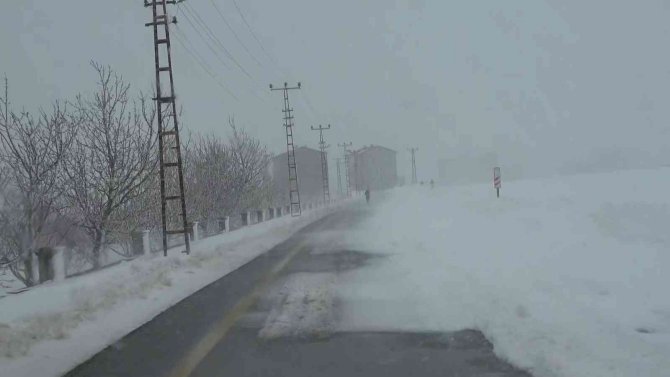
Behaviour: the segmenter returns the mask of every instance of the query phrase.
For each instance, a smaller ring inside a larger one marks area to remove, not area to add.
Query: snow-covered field
[[[0,376],[35,377],[59,376],[194,292],[241,266],[255,257],[287,239],[299,229],[333,211],[339,206],[304,211],[301,218],[284,217],[196,242],[190,256],[181,255],[178,248],[172,250],[167,258],[157,255],[143,257],[97,272],[34,288],[27,292],[2,298],[0,302]]]
[[[477,327],[491,340],[498,355],[540,377],[607,377],[626,376],[667,377],[670,373],[670,168],[504,183],[500,200],[490,185],[430,188],[424,186],[394,190],[360,231],[348,237],[349,248],[384,254],[384,261],[348,273],[339,286],[338,295],[345,301],[342,328],[350,330],[454,330]]]

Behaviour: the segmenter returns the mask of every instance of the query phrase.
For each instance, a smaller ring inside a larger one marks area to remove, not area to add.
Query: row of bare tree
[[[233,135],[227,140],[212,134],[193,137],[185,147],[185,178],[191,185],[187,193],[187,206],[190,219],[212,220],[234,213],[238,213],[243,209],[259,207],[268,203],[271,197],[271,186],[267,172],[270,156],[265,146],[244,131],[236,126],[233,117],[228,120]],[[216,207],[211,205],[217,203]]]
[[[133,96],[130,85],[118,74],[108,67],[92,62],[98,78],[96,89],[92,94],[79,95],[72,101],[56,102],[47,110],[15,113],[8,108],[6,97],[0,109],[0,268],[5,268],[28,287],[38,283],[33,273],[38,249],[64,243],[84,250],[94,268],[100,268],[100,255],[107,246],[127,242],[134,231],[160,228],[160,198],[158,186],[158,158],[155,108],[142,93]],[[214,135],[193,135],[183,147],[187,204],[189,219],[208,220],[239,212],[243,208],[261,206],[272,199],[266,171],[270,157],[264,145],[235,125],[234,118],[229,118],[232,136],[227,139]]]

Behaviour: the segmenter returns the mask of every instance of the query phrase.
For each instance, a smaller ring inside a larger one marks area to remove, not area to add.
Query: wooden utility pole
[[[189,226],[187,218],[181,151],[171,56],[169,25],[177,23],[176,17],[169,19],[167,11],[167,4],[173,5],[177,1],[161,0],[154,0],[150,2],[145,0],[144,7],[152,7],[152,21],[144,25],[153,28],[155,64],[155,91],[156,113],[158,124],[161,206],[162,236],[164,255],[167,256],[168,242],[168,235],[177,234],[183,234],[186,254],[190,254]]]
[[[283,87],[277,88],[273,88],[272,84],[269,85],[271,91],[278,90],[283,91],[284,105],[283,114],[284,125],[286,132],[288,169],[289,187],[289,194],[291,214],[294,218],[301,215],[301,208],[299,191],[297,167],[293,136],[294,117],[292,115],[293,110],[290,106],[288,92],[290,90],[298,90],[302,87],[299,81],[296,87],[288,87],[288,84],[285,82]]]

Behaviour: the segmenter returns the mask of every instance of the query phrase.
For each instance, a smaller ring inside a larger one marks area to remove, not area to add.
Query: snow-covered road
[[[339,211],[303,229],[288,240],[184,300],[67,374],[68,377],[133,376],[207,377],[212,376],[277,376],[308,377],[375,376],[398,377],[414,376],[433,377],[453,376],[468,377],[494,376],[503,377],[531,377],[526,373],[513,367],[495,356],[489,343],[480,332],[469,330],[453,332],[338,332],[342,302],[336,295],[338,286],[349,272],[382,261],[384,257],[345,248],[347,235],[371,214],[370,209],[362,200],[357,207]]]

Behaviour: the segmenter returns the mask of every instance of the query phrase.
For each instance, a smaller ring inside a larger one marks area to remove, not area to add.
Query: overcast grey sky
[[[194,61],[177,40],[173,42],[175,81],[185,127],[193,131],[227,133],[226,120],[229,114],[277,153],[284,150],[281,94],[269,91],[267,84],[302,81],[303,91],[290,93],[296,116],[296,143],[315,147],[319,134],[308,130],[310,125],[332,124],[327,140],[333,145],[346,140],[357,146],[379,144],[398,150],[399,174],[408,176],[408,146],[419,146],[418,160],[420,180],[436,175],[436,158],[495,152],[503,166],[514,166],[531,175],[543,167],[550,172],[617,165],[639,166],[666,163],[670,154],[668,129],[670,94],[670,10],[669,1],[588,1],[562,0],[540,1],[358,0],[236,0],[266,51],[261,48],[245,25],[232,0],[214,0],[243,44],[239,43],[212,5],[212,0],[186,0],[189,5],[170,8],[180,21],[173,34],[199,55],[238,99],[232,97]],[[139,90],[151,91],[153,76],[152,32],[143,26],[151,16],[140,0],[62,0],[58,1],[6,0],[0,13],[0,70],[9,76],[13,106],[31,108],[93,89],[95,77],[87,62],[92,59],[113,66]],[[188,21],[196,18],[195,11],[251,77],[246,76],[223,52],[217,59]]]

